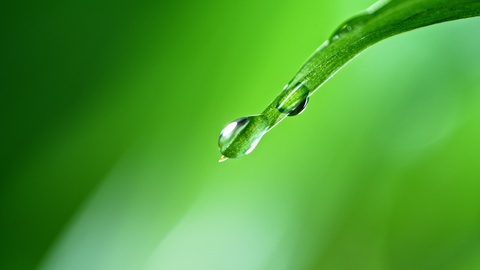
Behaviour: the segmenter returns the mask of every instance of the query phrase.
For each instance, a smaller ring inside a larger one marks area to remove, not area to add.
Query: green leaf
[[[265,132],[270,130],[288,116],[294,116],[302,112],[306,105],[310,96],[342,67],[358,54],[370,46],[384,39],[401,33],[437,23],[478,16],[480,15],[480,0],[394,0],[392,1],[379,1],[363,12],[347,20],[336,29],[328,40],[323,43],[303,65],[294,77],[283,90],[258,118],[266,119],[269,125],[265,126],[265,121],[251,121],[244,126],[239,126],[240,130],[224,130],[220,136],[219,144],[222,155],[221,162],[228,158],[238,158],[251,152]],[[225,144],[224,135],[229,135],[228,145]],[[232,125],[228,125],[229,129],[232,129]]]

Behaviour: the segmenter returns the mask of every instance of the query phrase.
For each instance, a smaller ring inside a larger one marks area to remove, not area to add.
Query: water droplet
[[[347,34],[353,30],[358,28],[364,24],[371,17],[371,13],[364,13],[353,17],[348,20],[340,25],[334,32],[331,36],[329,40],[333,42],[339,39]]]
[[[278,101],[276,108],[282,113],[289,114],[293,112],[298,110],[295,115],[299,113],[303,110],[306,105],[306,101],[308,97],[309,90],[303,83],[299,82],[292,88],[289,87],[282,92]]]
[[[220,135],[218,143],[220,151],[226,158],[236,158],[251,153],[254,149],[262,137],[268,129],[268,119],[263,115],[255,115],[253,116],[243,117],[232,122],[223,129]]]
[[[288,114],[288,116],[295,116],[300,114],[304,111],[307,106],[309,98],[307,96],[303,101],[303,102],[298,105],[295,109]]]

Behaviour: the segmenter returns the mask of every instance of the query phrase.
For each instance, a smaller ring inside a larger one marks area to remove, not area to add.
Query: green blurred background
[[[269,133],[250,156],[218,164],[217,140],[220,130],[233,119],[261,112],[280,91],[304,61],[344,19],[371,5],[373,0],[347,1],[290,0],[286,1],[83,1],[44,2],[2,1],[1,9],[0,140],[0,269],[82,270],[87,269],[243,270],[262,269],[480,269],[480,53],[479,19],[468,19],[425,28],[383,41],[361,54],[314,94],[304,115],[288,119]]]

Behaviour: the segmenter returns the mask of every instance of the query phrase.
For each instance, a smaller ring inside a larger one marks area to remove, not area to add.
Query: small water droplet
[[[299,113],[303,110],[306,105],[306,101],[308,97],[309,90],[303,83],[299,82],[292,88],[289,87],[282,92],[277,104],[277,109],[282,113],[289,114],[295,111],[299,111],[294,114],[295,115]]]
[[[358,28],[364,24],[371,17],[371,13],[364,13],[353,17],[348,20],[340,25],[334,32],[331,36],[329,40],[333,42],[339,39],[347,34],[353,30]]]
[[[304,111],[307,106],[309,98],[307,96],[295,109],[288,114],[288,116],[295,116],[300,114]]]
[[[263,115],[255,115],[253,116],[243,117],[232,122],[223,129],[220,135],[218,143],[220,151],[226,158],[236,158],[251,153],[254,149],[262,137],[268,129],[268,119]]]

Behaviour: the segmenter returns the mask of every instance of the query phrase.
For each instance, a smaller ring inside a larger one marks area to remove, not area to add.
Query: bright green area
[[[246,158],[218,163],[217,141],[220,130],[232,119],[262,111],[312,53],[343,20],[373,3],[369,1],[264,1],[126,2],[89,0],[78,2],[1,3],[2,24],[0,92],[0,240],[0,269],[115,269],[218,270],[283,269],[480,269],[480,234],[480,90],[479,19],[470,19],[432,26],[385,40],[363,52],[313,95],[304,114],[286,120],[263,138],[261,144]]]

